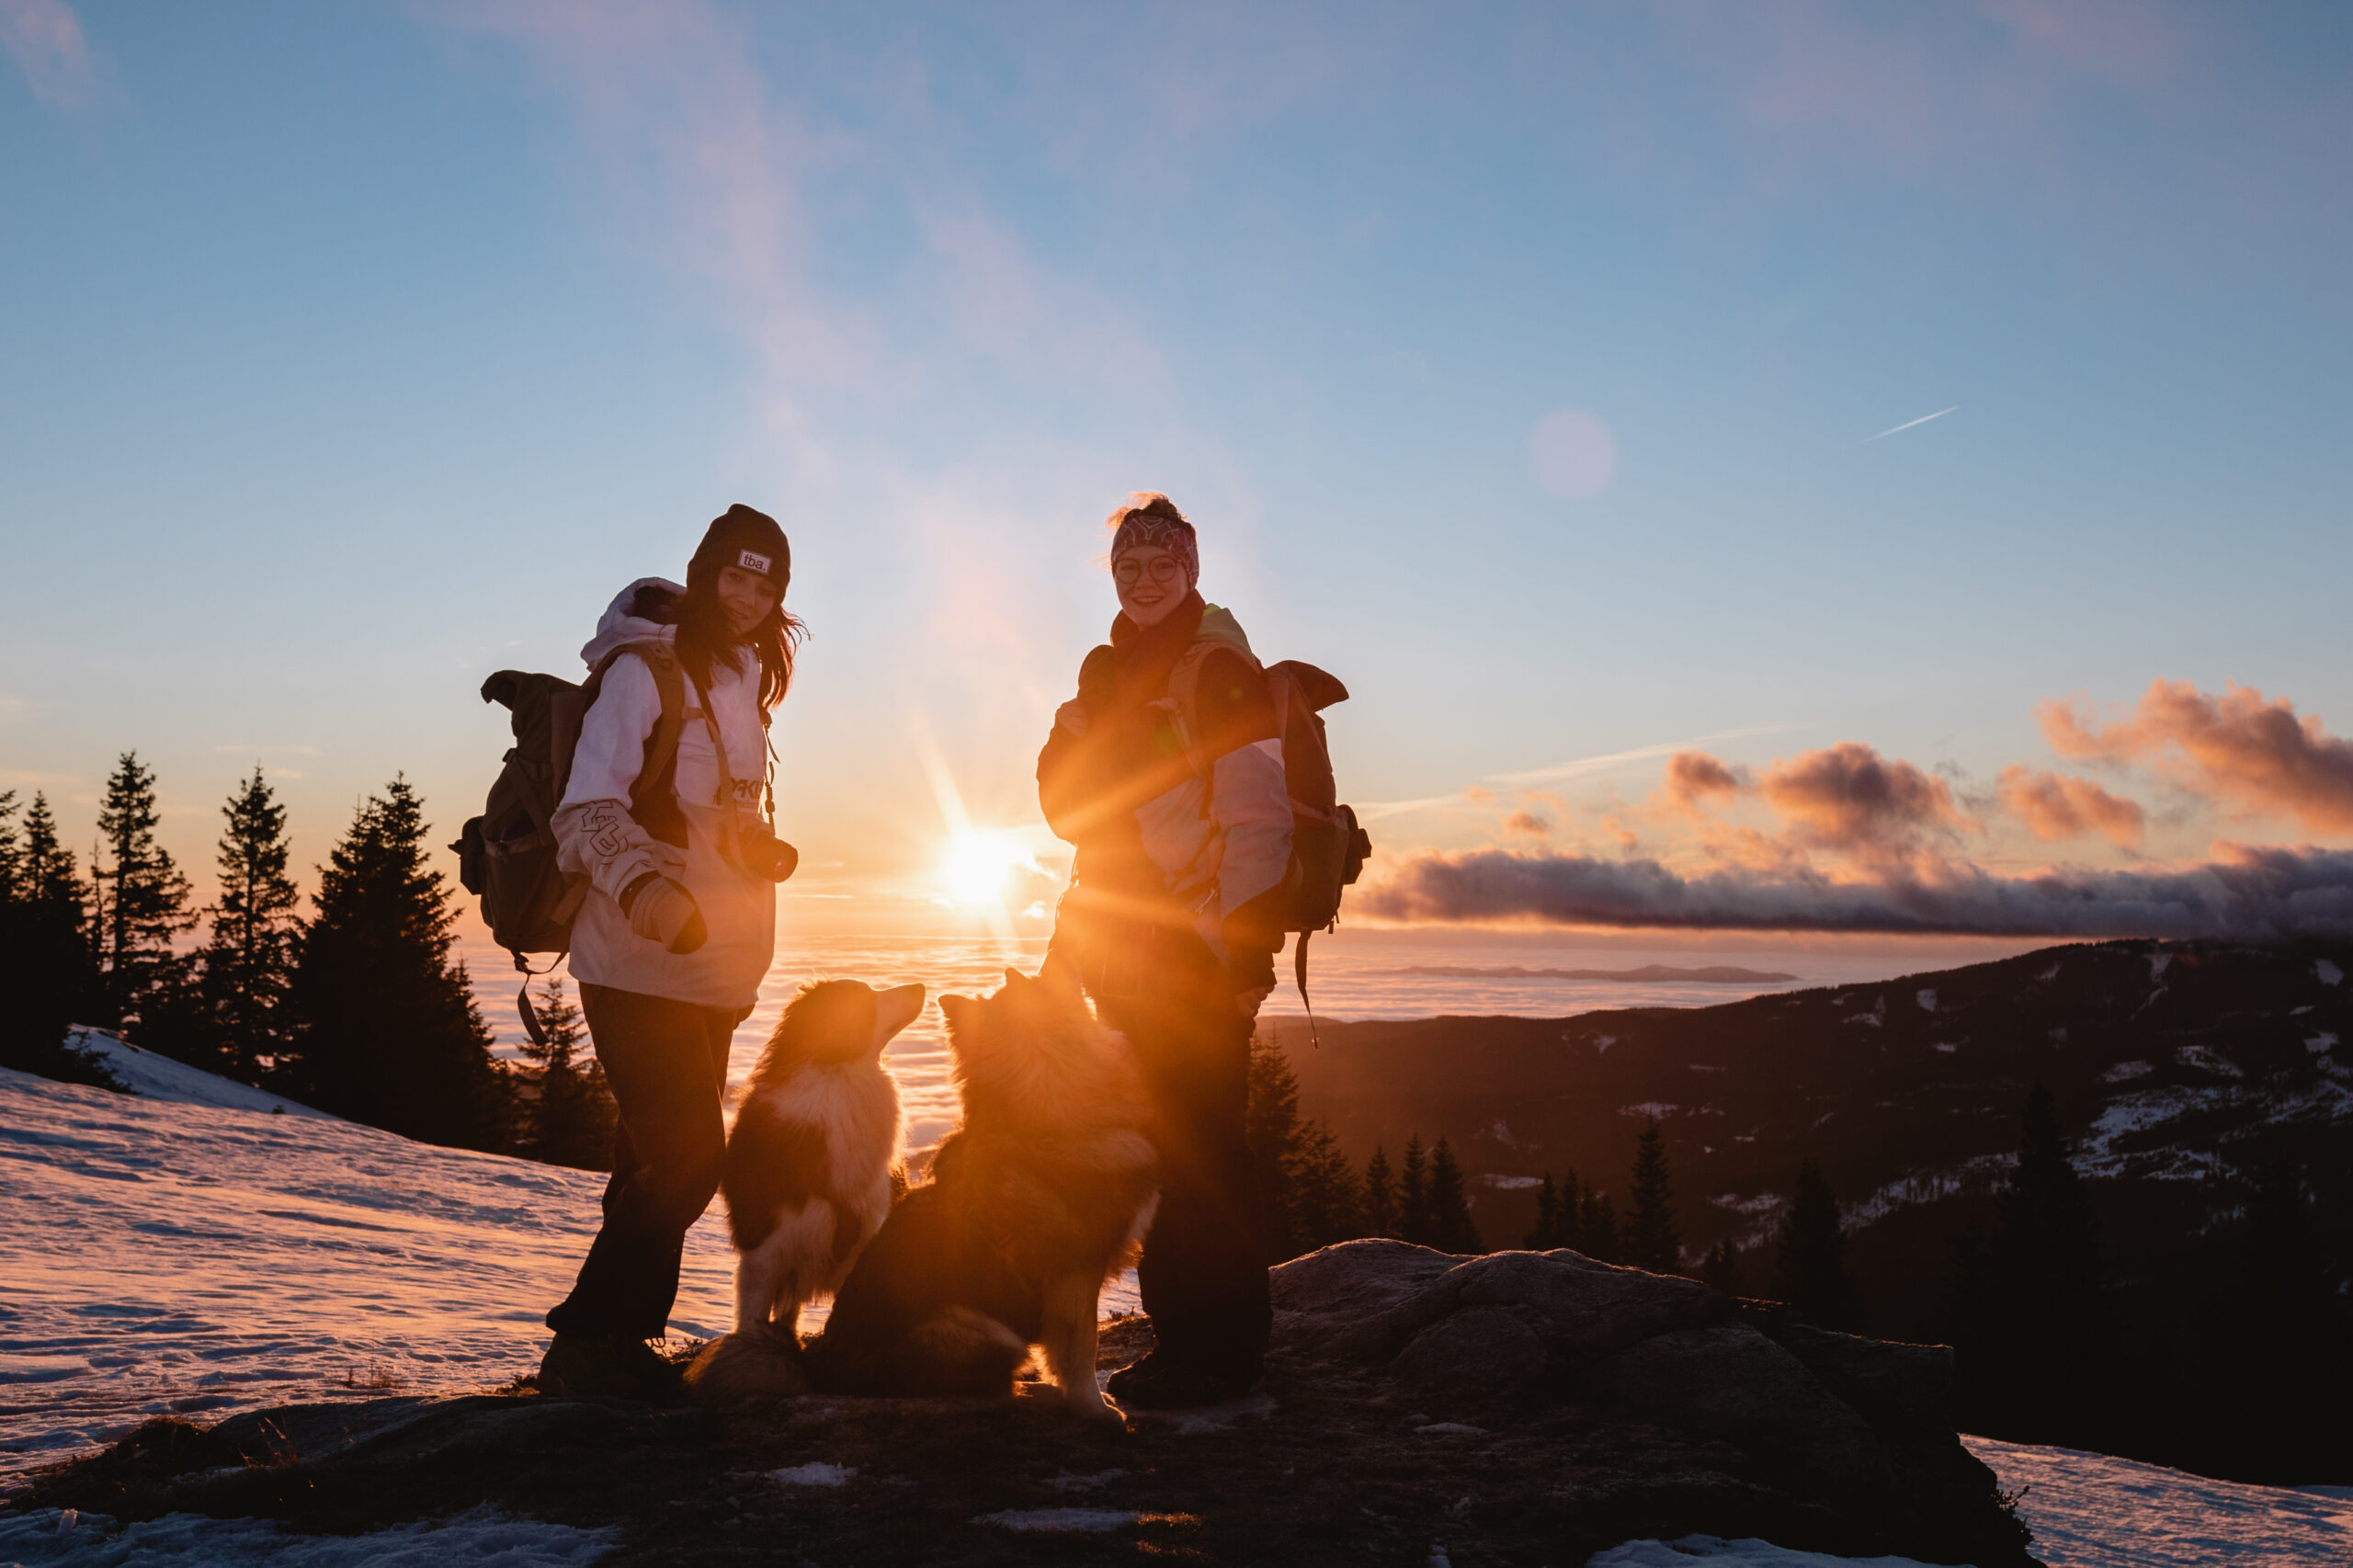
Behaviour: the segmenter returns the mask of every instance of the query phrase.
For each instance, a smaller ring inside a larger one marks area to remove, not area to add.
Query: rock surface
[[[1806,1327],[1770,1304],[1732,1301],[1689,1281],[1606,1267],[1567,1252],[1460,1257],[1372,1240],[1328,1249],[1273,1270],[1277,1314],[1267,1394],[1218,1410],[1132,1419],[1123,1432],[1085,1428],[1048,1398],[1003,1403],[794,1398],[722,1411],[510,1393],[279,1408],[204,1428],[153,1422],[102,1454],[49,1472],[15,1506],[74,1507],[122,1519],[177,1511],[276,1517],[291,1529],[348,1532],[492,1505],[507,1513],[622,1532],[610,1562],[976,1563],[1107,1560],[1171,1552],[1210,1562],[1333,1563],[1572,1564],[1631,1537],[1761,1537],[1791,1548],[2002,1568],[2033,1562],[1989,1471],[1960,1448],[1948,1415],[1949,1364],[1941,1348],[1880,1344]],[[1106,1334],[1107,1368],[1149,1345],[1149,1324],[1131,1319]]]

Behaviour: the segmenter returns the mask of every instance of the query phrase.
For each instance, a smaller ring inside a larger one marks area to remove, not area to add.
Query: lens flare
[[[1021,885],[1017,880],[1019,874],[1047,875],[1016,833],[968,828],[952,835],[940,864],[940,877],[949,897],[961,905],[1004,908]]]

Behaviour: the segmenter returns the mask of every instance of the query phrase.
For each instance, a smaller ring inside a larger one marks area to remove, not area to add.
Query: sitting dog
[[[703,1351],[688,1376],[699,1396],[724,1399],[806,1390],[798,1364],[797,1319],[808,1300],[838,1287],[891,1209],[903,1127],[896,1083],[880,1058],[884,1046],[919,1015],[926,993],[918,983],[881,991],[851,980],[806,985],[786,1009],[747,1086],[728,1142],[722,1182],[737,1258],[735,1330]]]
[[[1104,1282],[1131,1260],[1157,1202],[1156,1154],[1144,1131],[1148,1119],[1142,1085],[1126,1040],[1094,1018],[1072,968],[1051,958],[1035,981],[1007,969],[1004,988],[985,998],[942,997],[963,1121],[937,1152],[928,1182],[902,1197],[836,1294],[826,1329],[806,1347],[808,1377],[821,1392],[870,1394],[1010,1396],[1014,1376],[1037,1343],[1065,1403],[1083,1417],[1120,1421],[1095,1381],[1098,1296]]]

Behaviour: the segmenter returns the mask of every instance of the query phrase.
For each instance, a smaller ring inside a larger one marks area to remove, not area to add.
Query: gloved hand
[[[777,883],[786,881],[793,874],[798,863],[798,853],[794,846],[770,835],[756,834],[746,836],[744,846],[744,860],[746,869]]]
[[[693,897],[685,888],[659,873],[649,872],[625,890],[620,902],[633,932],[642,938],[661,944],[668,952],[684,955],[699,949],[708,938],[707,924]]]

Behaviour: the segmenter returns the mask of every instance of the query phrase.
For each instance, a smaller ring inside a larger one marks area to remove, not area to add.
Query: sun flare
[[[940,875],[949,897],[961,905],[1005,908],[1019,889],[1018,875],[1025,872],[1039,876],[1046,873],[1017,834],[997,830],[969,829],[956,833],[948,845],[940,865]]]

